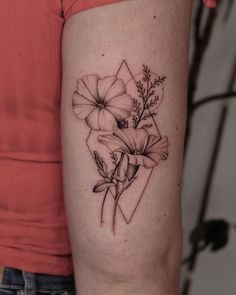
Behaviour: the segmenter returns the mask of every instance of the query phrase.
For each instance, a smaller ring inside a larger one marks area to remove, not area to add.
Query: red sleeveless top
[[[62,189],[61,157],[60,140],[60,111],[61,55],[61,36],[64,22],[68,17],[77,12],[100,5],[121,1],[119,0],[0,0],[0,148],[0,265],[18,268],[26,271],[42,273],[67,275],[73,273],[70,247],[68,239]],[[210,7],[215,6],[215,1],[203,0]]]
[[[68,237],[63,199],[60,139],[60,111],[61,57],[61,37],[64,21],[76,12],[101,5],[120,1],[117,0],[0,0],[0,7],[0,149],[0,265],[17,268],[27,271],[33,272],[64,275],[73,273],[70,247]]]

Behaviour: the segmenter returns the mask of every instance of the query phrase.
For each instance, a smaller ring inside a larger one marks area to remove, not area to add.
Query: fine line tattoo
[[[109,196],[113,200],[112,219],[112,229],[115,234],[118,209],[127,225],[130,223],[142,198],[153,170],[160,162],[168,158],[168,137],[162,137],[157,125],[156,119],[158,115],[157,111],[164,97],[164,83],[167,76],[161,76],[151,71],[149,66],[143,64],[143,69],[141,73],[133,75],[125,59],[121,64],[118,71],[115,75],[101,78],[96,74],[87,75],[78,80],[77,88],[73,95],[73,101],[72,103],[73,111],[77,118],[85,121],[90,130],[86,143],[93,157],[98,174],[100,178],[92,189],[94,193],[103,195],[100,222],[103,226],[105,205]],[[128,200],[129,204],[127,207],[126,200]]]

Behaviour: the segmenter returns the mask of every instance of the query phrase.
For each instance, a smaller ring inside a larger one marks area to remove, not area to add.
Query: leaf
[[[117,175],[115,175],[114,178],[115,179],[120,182],[124,182],[124,179]]]
[[[105,174],[106,176],[107,174],[107,170],[108,168],[106,163],[105,162],[104,160],[103,163],[103,167],[102,167]]]
[[[104,178],[108,177],[107,176],[102,169],[98,169],[98,173]]]
[[[98,168],[102,169],[103,165],[103,161],[101,157],[97,151],[95,151],[93,152],[94,156],[94,159],[96,164]]]
[[[159,97],[157,94],[153,99],[149,99],[147,105],[146,104],[146,109],[154,108],[154,110],[158,107],[160,98]]]
[[[142,118],[142,120],[147,120],[148,119],[153,118],[158,114],[155,112],[147,111]]]
[[[112,160],[112,162],[115,166],[117,164],[118,160],[118,158],[115,152],[110,152],[110,156]],[[109,173],[108,174],[109,176]]]
[[[132,115],[131,119],[132,117],[133,128],[136,128],[138,124],[139,120],[139,119],[136,115]]]
[[[94,159],[96,164],[98,168],[98,173],[104,178],[108,178],[108,174],[107,170],[108,168],[106,163],[102,157],[101,157],[97,151],[94,151]]]
[[[143,66],[143,75],[144,73],[143,80],[145,82],[150,81],[151,76],[151,72],[148,66],[144,65]]]
[[[153,124],[144,124],[144,126],[143,124],[141,128],[148,129],[152,128],[153,126]]]
[[[114,169],[110,170],[107,174],[108,179],[112,179],[111,178],[114,174]]]
[[[137,90],[139,94],[139,96],[143,101],[145,98],[145,94],[146,90],[143,85],[141,81],[140,81],[136,82],[136,84]]]
[[[101,180],[94,186],[93,191],[94,192],[96,193],[104,191],[106,189],[111,187],[115,185],[113,182],[110,182],[105,180]]]

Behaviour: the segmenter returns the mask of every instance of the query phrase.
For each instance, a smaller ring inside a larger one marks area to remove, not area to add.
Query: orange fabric
[[[115,2],[125,1],[123,0],[64,0],[63,3],[64,18],[66,19],[68,18],[75,13],[85,10],[95,7],[97,7],[106,4],[111,4]]]
[[[215,0],[203,0],[204,4],[209,8],[216,8],[217,6],[217,1]]]
[[[0,0],[0,7],[0,167],[0,265],[18,268],[26,271],[50,274],[67,275],[73,272],[70,247],[68,237],[63,199],[60,139],[60,94],[61,72],[61,37],[64,21],[74,13],[97,6],[122,1],[120,0],[26,0]]]

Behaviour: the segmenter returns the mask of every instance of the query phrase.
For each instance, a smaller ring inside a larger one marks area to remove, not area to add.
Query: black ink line
[[[130,218],[128,222],[129,225],[130,223],[131,222],[136,211],[138,207],[140,202],[141,202],[141,200],[143,197],[145,191],[150,179],[153,172],[153,168],[154,169],[153,167],[149,177],[148,178],[146,182],[146,184],[143,190],[140,198]]]
[[[118,203],[118,207],[127,225],[129,225],[132,220],[135,213],[141,201],[141,199],[142,199],[148,184],[153,172],[154,167],[153,169],[152,167],[152,170],[148,178],[145,186],[137,203],[137,205],[136,205],[134,210],[129,219],[127,219],[124,213],[119,204]],[[115,202],[115,197],[111,190],[112,189],[109,189],[112,196]]]
[[[102,206],[101,211],[101,216],[100,221],[101,227],[103,225],[104,221],[103,217],[104,213],[104,208],[105,202],[107,198],[109,190],[109,188],[107,188],[106,192],[103,198]]]
[[[87,86],[81,78],[81,80],[82,82],[90,94],[95,100],[96,102],[96,97],[92,94],[90,90]]]
[[[129,224],[127,219],[124,213],[119,204],[118,203],[118,207],[127,225],[128,224]],[[112,189],[109,189],[112,196],[115,202],[115,197],[111,190]]]
[[[127,60],[123,60],[116,74],[116,78],[118,74],[123,65],[124,64],[125,64],[131,76],[135,83],[136,83],[135,79],[126,61]]]

